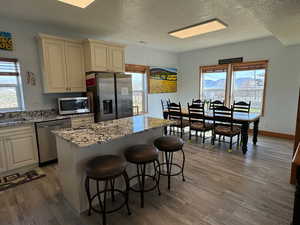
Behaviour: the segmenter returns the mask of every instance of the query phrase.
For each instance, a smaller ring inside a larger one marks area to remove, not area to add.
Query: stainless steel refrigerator
[[[124,74],[118,73],[96,73],[86,76],[93,81],[87,82],[87,88],[88,92],[92,93],[93,104],[93,110],[95,114],[95,121],[97,122],[106,120],[110,120],[120,118],[129,117],[133,115],[132,98],[132,79],[131,75]]]

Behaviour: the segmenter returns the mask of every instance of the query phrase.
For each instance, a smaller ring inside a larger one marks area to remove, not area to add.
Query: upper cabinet
[[[125,72],[125,68],[124,51],[125,46],[113,43],[103,41],[93,40],[88,39],[84,41],[85,57],[85,66],[86,72],[91,72],[95,71],[100,72]]]
[[[39,42],[42,60],[43,83],[44,85],[44,93],[86,92],[85,78],[84,57],[84,52],[83,45],[81,41],[77,41],[65,39],[48,35],[40,34],[39,37]]]
[[[86,90],[85,68],[84,67],[84,52],[83,45],[80,43],[70,42],[66,42],[65,45],[66,60],[67,70],[67,86],[71,92],[85,92]]]

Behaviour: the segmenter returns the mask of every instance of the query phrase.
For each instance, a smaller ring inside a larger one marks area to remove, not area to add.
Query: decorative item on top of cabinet
[[[84,41],[85,61],[85,66],[86,72],[125,72],[125,64],[124,53],[125,45],[117,44],[104,41],[94,40],[88,39]]]
[[[85,92],[86,90],[85,78],[84,57],[84,52],[83,45],[82,41],[71,40],[59,37],[42,34],[39,34],[39,42],[41,54],[42,69],[43,75],[44,93],[55,93],[78,92]]]

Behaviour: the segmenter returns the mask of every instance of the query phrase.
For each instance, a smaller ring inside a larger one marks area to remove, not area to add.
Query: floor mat
[[[6,190],[10,188],[14,187],[18,185],[26,183],[40,178],[46,176],[46,175],[41,169],[37,168],[38,169],[31,170],[23,174],[17,173],[11,174],[6,176],[0,177],[0,191]]]

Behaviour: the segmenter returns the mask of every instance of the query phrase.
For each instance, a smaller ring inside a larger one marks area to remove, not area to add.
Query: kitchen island
[[[88,124],[87,125],[76,129],[68,128],[55,131],[58,154],[58,173],[64,196],[69,203],[78,213],[82,213],[88,209],[88,203],[84,187],[85,171],[85,164],[91,159],[97,156],[109,154],[114,154],[122,156],[125,150],[132,145],[141,144],[152,144],[154,139],[163,135],[165,126],[172,124],[172,121],[149,117],[146,114],[141,116],[135,116],[116,120],[106,121],[98,123]],[[128,164],[127,171],[130,177],[134,173],[135,167]],[[94,185],[91,185],[91,191],[95,189]]]

